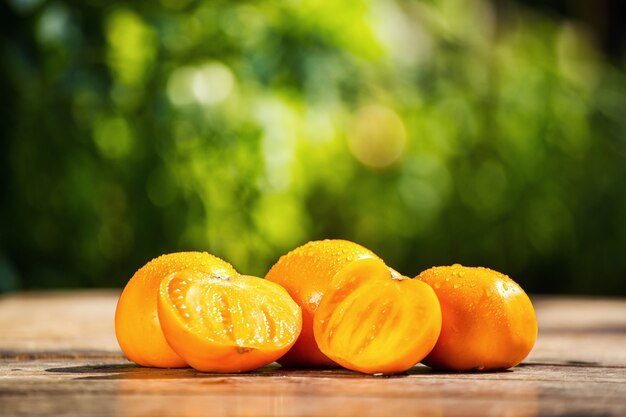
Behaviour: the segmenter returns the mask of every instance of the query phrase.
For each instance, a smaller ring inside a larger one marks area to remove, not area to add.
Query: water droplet
[[[403,279],[401,275],[397,272],[393,270],[391,270],[391,278],[394,280],[402,281]]]

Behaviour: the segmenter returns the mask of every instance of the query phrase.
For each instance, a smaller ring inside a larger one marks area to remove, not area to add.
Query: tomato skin
[[[173,351],[166,341],[161,329],[158,318],[152,311],[152,306],[146,302],[141,294],[145,293],[144,286],[131,281],[125,288],[117,304],[115,319],[116,336],[119,344],[127,359],[144,367],[181,368],[189,366],[177,353]],[[131,309],[133,305],[138,307]]]
[[[422,363],[436,369],[462,371],[478,370],[483,371],[508,369],[517,365],[529,354],[536,340],[538,331],[536,316],[531,301],[521,287],[507,276],[498,272],[482,267],[472,268],[456,264],[451,266],[435,267],[422,272],[416,278],[431,285],[438,297],[442,312],[442,330],[436,345]]]

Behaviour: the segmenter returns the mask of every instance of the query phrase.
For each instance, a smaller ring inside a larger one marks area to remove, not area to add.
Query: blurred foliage
[[[122,286],[137,267],[163,252],[204,249],[232,262],[239,271],[262,276],[281,254],[310,239],[338,237],[354,240],[374,250],[395,268],[412,277],[431,265],[458,263],[488,266],[507,273],[532,292],[626,294],[626,77],[623,64],[608,63],[584,25],[519,8],[498,17],[489,2],[474,0],[243,1],[139,0],[134,2],[10,0],[2,6],[2,127],[0,239],[0,291],[23,288]]]

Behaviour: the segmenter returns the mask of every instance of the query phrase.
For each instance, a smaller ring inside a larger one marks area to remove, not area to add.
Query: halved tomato
[[[157,305],[159,318],[166,340],[175,352],[197,370],[209,372],[239,372],[251,370],[264,366],[278,359],[294,344],[301,330],[301,310],[285,290],[277,284],[253,276],[237,275],[224,277],[191,270],[174,273],[161,282]]]
[[[402,276],[377,259],[361,259],[346,265],[333,279],[321,301],[314,316],[314,331],[315,339],[321,351],[334,361],[347,368],[366,373],[395,373],[405,371],[422,360],[435,345],[441,329],[441,312],[438,300],[432,288],[423,282]]]

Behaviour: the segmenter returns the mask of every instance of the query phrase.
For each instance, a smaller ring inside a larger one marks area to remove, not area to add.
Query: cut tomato
[[[285,290],[277,284],[256,277],[240,275],[224,277],[188,270],[172,274],[161,282],[158,300],[158,314],[165,338],[174,351],[195,369],[208,372],[240,372],[259,368],[280,358],[295,342],[301,330],[301,310]]]
[[[437,297],[431,287],[422,282],[404,277],[387,267],[382,261],[375,259],[364,259],[352,262],[343,268],[333,279],[318,307],[314,317],[314,333],[316,342],[323,353],[346,368],[366,373],[395,373],[405,371],[422,360],[435,345],[441,329],[441,311]]]

